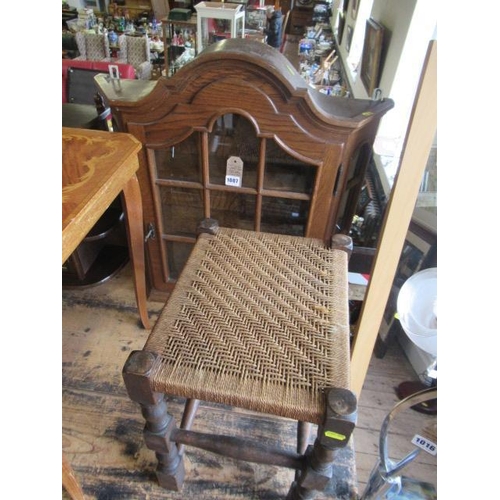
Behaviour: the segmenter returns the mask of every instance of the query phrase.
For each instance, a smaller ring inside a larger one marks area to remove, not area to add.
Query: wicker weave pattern
[[[296,419],[320,423],[324,410],[322,393],[326,386],[348,387],[349,375],[348,313],[347,302],[347,258],[345,252],[329,250],[318,240],[236,230],[220,229],[216,237],[203,235],[199,240],[179,280],[144,349],[160,354],[161,362],[158,366],[153,381],[154,389],[169,394],[228,404]]]

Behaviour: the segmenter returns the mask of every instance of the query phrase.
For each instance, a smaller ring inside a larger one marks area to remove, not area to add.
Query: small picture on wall
[[[342,15],[345,15],[347,13],[349,4],[349,0],[338,0],[338,7],[337,7],[340,13],[342,13]]]
[[[352,26],[348,25],[347,27],[346,34],[346,51],[349,52],[351,47],[352,40],[353,34],[353,30]]]
[[[384,27],[372,19],[368,19],[366,22],[366,28],[361,65],[361,79],[369,96],[372,96],[374,90],[378,85],[381,58],[383,41]]]
[[[351,16],[353,20],[356,20],[358,11],[359,1],[361,0],[351,0]]]
[[[342,43],[344,31],[345,23],[345,17],[339,14],[338,21],[337,40],[338,46]]]

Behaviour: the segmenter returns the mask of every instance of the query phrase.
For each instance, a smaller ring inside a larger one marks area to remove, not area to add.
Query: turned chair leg
[[[171,434],[177,428],[174,419],[167,411],[167,404],[163,396],[162,399],[153,405],[145,405],[141,404],[142,413],[146,421],[146,425],[144,431],[144,437],[147,447],[155,452],[158,462],[156,473],[159,484],[166,489],[177,491],[181,490],[184,480],[185,472],[183,459],[180,454],[176,443],[170,440]]]
[[[192,426],[194,419],[200,403],[200,401],[196,399],[188,399],[186,402],[180,427],[181,429],[190,430]],[[184,452],[185,446],[184,444],[178,444],[179,454],[182,456]]]
[[[158,481],[161,486],[169,490],[180,491],[184,482],[185,470],[183,460],[176,443],[170,439],[171,435],[177,428],[174,419],[167,411],[167,405],[164,395],[152,391],[150,387],[148,377],[154,365],[155,357],[152,353],[141,351],[133,351],[129,357],[123,369],[123,378],[130,398],[140,404],[141,410],[146,422],[144,430],[144,437],[147,447],[155,452],[158,462],[156,472]]]
[[[309,438],[312,430],[312,424],[308,422],[298,421],[297,424],[297,453],[303,456],[306,452],[308,445]],[[301,472],[297,469],[295,475],[295,480],[297,481]]]
[[[356,398],[352,392],[344,389],[330,389],[327,394],[327,405],[325,419],[322,425],[318,426],[318,434],[313,446],[308,447],[306,453],[306,460],[302,469],[298,472],[285,500],[307,500],[315,498],[318,491],[324,491],[333,476],[333,466],[336,450],[346,446],[354,429],[357,417],[357,403]],[[299,425],[299,430],[305,426]]]
[[[320,443],[318,439],[314,443],[307,451],[306,465],[302,471],[298,472],[298,477],[293,483],[285,500],[307,500],[314,499],[318,491],[323,491],[327,486],[332,477],[333,464],[335,451],[328,449]]]
[[[300,454],[304,454],[307,448],[310,435],[311,435],[312,423],[299,421],[297,427],[297,452]]]

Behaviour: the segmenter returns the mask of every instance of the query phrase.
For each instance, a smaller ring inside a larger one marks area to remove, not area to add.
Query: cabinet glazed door
[[[195,132],[181,142],[166,148],[149,150],[150,175],[153,186],[155,208],[157,214],[158,232],[161,237],[161,251],[166,281],[176,281],[195,243],[197,225],[204,218],[215,218],[220,226],[267,232],[305,236],[318,167],[302,162],[283,150],[272,138],[258,137],[254,126],[247,117],[237,114],[225,114],[216,119],[209,132]]]

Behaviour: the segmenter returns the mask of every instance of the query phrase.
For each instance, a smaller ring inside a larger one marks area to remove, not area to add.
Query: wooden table
[[[137,154],[142,147],[141,143],[128,133],[112,133],[103,131],[62,127],[62,263],[66,261],[116,197],[122,192],[131,261],[133,270],[135,293],[141,322],[146,329],[150,329],[146,300],[143,217],[141,194],[136,173],[139,167]]]

